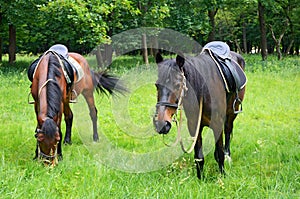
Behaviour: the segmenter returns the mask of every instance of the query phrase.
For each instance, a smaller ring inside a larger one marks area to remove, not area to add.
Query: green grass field
[[[99,143],[93,143],[90,119],[85,103],[81,97],[78,104],[72,104],[74,114],[73,141],[72,146],[63,146],[64,159],[53,169],[47,168],[33,160],[36,141],[34,137],[34,132],[36,123],[33,106],[27,104],[30,83],[27,79],[26,70],[33,57],[19,57],[15,66],[7,66],[6,62],[0,63],[0,177],[0,198],[300,198],[300,103],[300,57],[288,57],[279,62],[275,57],[270,56],[266,62],[260,61],[260,55],[246,55],[246,72],[248,79],[245,99],[243,106],[244,111],[236,120],[231,148],[232,152],[232,163],[225,162],[226,177],[220,176],[212,153],[208,153],[205,158],[204,179],[198,181],[193,160],[193,154],[182,154],[179,146],[171,148],[166,147],[163,142],[171,143],[176,139],[174,130],[164,139],[153,131],[151,117],[154,113],[156,94],[154,85],[155,77],[149,74],[155,72],[155,66],[141,66],[142,60],[136,57],[120,57],[114,64],[112,71],[128,80],[135,78],[136,82],[124,81],[134,87],[130,95],[113,98],[95,94],[98,111],[98,125],[101,139]]]

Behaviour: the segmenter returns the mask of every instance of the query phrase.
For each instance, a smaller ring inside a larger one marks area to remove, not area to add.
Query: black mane
[[[61,67],[59,61],[54,54],[50,53],[49,52],[49,57],[48,70],[47,79],[50,80],[47,84],[47,105],[48,103],[47,110],[47,116],[52,119],[60,112],[61,102],[62,98],[62,94],[61,89],[57,81],[56,77],[60,78],[62,74],[61,75],[60,68]]]

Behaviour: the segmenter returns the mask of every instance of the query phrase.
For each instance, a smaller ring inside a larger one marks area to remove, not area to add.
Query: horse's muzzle
[[[168,121],[154,121],[154,125],[156,130],[159,134],[166,134],[170,131],[171,127],[171,123]]]

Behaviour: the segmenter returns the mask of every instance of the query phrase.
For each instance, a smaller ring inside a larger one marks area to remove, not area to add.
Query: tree
[[[267,10],[268,14],[267,23],[270,29],[271,35],[274,41],[277,55],[279,60],[283,59],[282,58],[282,51],[289,52],[293,45],[294,41],[296,37],[294,28],[294,24],[298,24],[297,23],[298,20],[293,21],[291,16],[297,4],[297,3],[292,0],[288,0],[284,1],[277,1],[273,2],[272,6],[269,6]],[[282,44],[285,38],[286,42],[286,46],[285,48]],[[285,37],[285,35],[289,35]]]
[[[141,14],[139,25],[142,27],[162,27],[164,23],[164,19],[169,16],[169,7],[167,4],[167,0],[150,0],[142,1],[138,0],[137,3],[138,8]],[[147,47],[148,49],[147,42],[147,36],[151,35],[150,31],[146,36],[146,34],[142,34],[142,41],[141,39],[142,47],[142,54],[144,62],[147,64],[149,63],[148,58],[148,52]],[[155,42],[155,35],[154,38],[154,44]]]
[[[112,36],[127,30],[143,27],[152,27],[169,28],[191,37],[203,45],[211,40],[222,40],[228,42],[234,50],[249,52],[254,49],[261,52],[264,60],[268,53],[280,52],[287,54],[299,53],[300,39],[300,8],[297,0],[220,0],[192,0],[188,1],[174,0],[88,0],[56,0],[52,1],[46,0],[0,0],[0,62],[2,53],[9,53],[10,62],[14,61],[16,52],[37,54],[47,50],[53,43],[62,43],[68,46],[70,50],[84,54],[91,51],[94,47],[103,44],[98,49],[99,66],[103,63],[111,63],[114,46],[110,45]],[[155,53],[155,49],[159,46],[155,33],[147,33],[145,37],[140,36],[140,41],[130,38],[128,42],[129,49],[140,49],[143,40],[148,46],[149,53]],[[258,21],[256,16],[259,10]],[[288,26],[284,25],[287,20]]]
[[[91,11],[89,12],[94,12],[99,14],[103,19],[106,23],[106,34],[109,39],[114,35],[126,30],[138,27],[137,26],[137,20],[140,12],[136,5],[133,1],[127,0],[109,0],[103,1],[95,0],[92,2]],[[113,48],[110,42],[106,42],[101,44],[103,45],[97,47],[97,54],[98,66],[102,67],[103,65],[107,65],[112,62],[112,58]],[[98,11],[104,10],[105,7],[106,12],[102,13]]]
[[[265,8],[261,0],[258,1],[258,6],[259,22],[260,26],[261,40],[261,51],[262,59],[265,60],[267,59],[267,39],[266,26],[264,14],[265,14]]]
[[[216,40],[223,40],[228,42],[234,50],[237,50],[241,53],[247,53],[253,48],[249,44],[251,40],[256,40],[257,31],[256,31],[255,27],[257,24],[255,20],[252,19],[256,18],[257,10],[257,2],[254,0],[241,0],[237,5],[236,0],[227,0],[224,4],[224,8],[220,9],[216,17]]]

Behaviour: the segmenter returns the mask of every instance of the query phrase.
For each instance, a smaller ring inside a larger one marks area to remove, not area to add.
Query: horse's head
[[[35,136],[37,140],[37,143],[38,157],[47,165],[55,166],[57,163],[57,145],[60,140],[60,137],[59,130],[56,123],[53,119],[47,118],[43,123],[41,126],[41,129],[37,128]]]
[[[156,113],[153,119],[153,122],[157,132],[161,134],[167,134],[171,128],[171,123],[173,115],[175,114],[179,104],[180,104],[183,96],[183,94],[186,89],[186,82],[185,77],[183,73],[183,67],[185,60],[183,56],[177,55],[176,60],[174,59],[163,60],[162,56],[158,53],[156,56],[156,62],[158,65],[158,79],[156,83],[157,92],[157,96]]]

